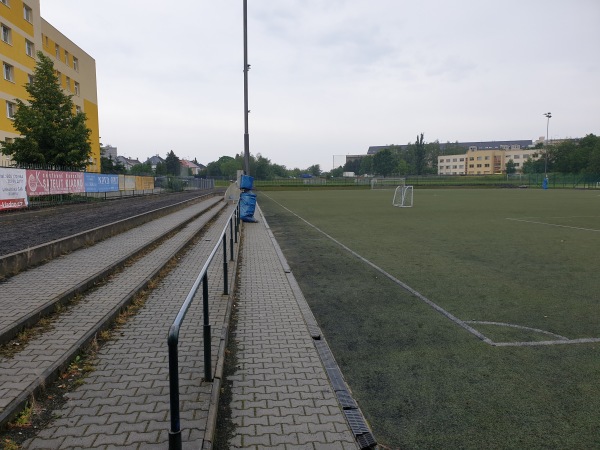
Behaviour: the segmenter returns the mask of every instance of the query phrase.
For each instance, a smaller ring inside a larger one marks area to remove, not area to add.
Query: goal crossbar
[[[406,178],[373,178],[371,181],[371,189],[394,189],[399,186],[405,186],[406,182]]]

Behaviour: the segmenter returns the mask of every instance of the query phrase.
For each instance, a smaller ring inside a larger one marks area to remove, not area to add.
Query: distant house
[[[152,170],[156,170],[156,168],[157,164],[161,163],[165,164],[165,160],[159,156],[157,155],[149,158],[147,162],[150,162],[152,169]]]
[[[183,171],[187,176],[188,170],[188,168],[192,175],[197,175],[199,174],[201,170],[206,169],[204,168],[206,167],[201,164],[197,163],[187,160],[181,159],[180,163],[183,169]]]
[[[126,170],[130,170],[133,166],[141,164],[141,162],[137,159],[125,158],[127,157],[121,156],[117,156],[116,161],[121,163],[125,168]]]

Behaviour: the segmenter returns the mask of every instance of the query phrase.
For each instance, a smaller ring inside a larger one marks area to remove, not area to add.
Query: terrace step
[[[112,276],[95,289],[88,290],[76,304],[62,312],[53,320],[49,330],[32,339],[11,357],[0,356],[0,425],[6,423],[22,409],[31,395],[57,376],[100,331],[109,326],[122,309],[129,304],[170,261],[182,252],[194,238],[203,233],[203,240],[213,240],[221,230],[227,217],[233,208],[224,202],[211,199],[109,239],[87,249],[81,250],[11,278],[1,287],[4,294],[6,285],[18,283],[26,293],[16,293],[15,298],[2,297],[5,311],[20,309],[25,312],[12,314],[22,323],[25,316],[37,318],[46,305],[50,311],[57,302],[63,301],[75,291],[84,291],[112,271]],[[61,277],[91,258],[99,260],[98,264],[92,264],[91,272],[83,272],[68,281],[59,282],[51,294],[44,294],[49,280]],[[30,293],[39,303],[37,316],[20,307]],[[24,279],[36,285],[28,290]],[[121,272],[115,273],[116,269],[128,262]],[[160,245],[148,249],[157,240],[161,240]],[[205,250],[205,259],[211,250]],[[147,253],[139,255],[145,249]]]

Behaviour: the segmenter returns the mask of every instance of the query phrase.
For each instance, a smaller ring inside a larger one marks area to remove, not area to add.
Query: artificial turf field
[[[393,190],[316,190],[259,192],[258,202],[288,261],[377,440],[388,447],[407,449],[435,448],[578,449],[600,448],[600,263],[600,191],[516,189],[427,189],[414,191],[414,208],[392,207]],[[417,292],[412,294],[398,283],[403,283]]]

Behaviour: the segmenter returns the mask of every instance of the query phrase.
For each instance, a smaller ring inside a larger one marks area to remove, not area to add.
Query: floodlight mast
[[[547,119],[547,132],[546,137],[545,164],[545,174],[547,177],[548,152],[548,141],[549,133],[548,135],[549,129],[549,121],[552,116],[551,113],[552,112],[548,112],[543,114]]]
[[[245,123],[244,144],[244,171],[246,175],[249,175],[249,135],[248,116],[249,112],[248,103],[248,72],[251,66],[248,64],[247,37],[247,0],[243,0],[243,31],[244,75],[244,119]]]

